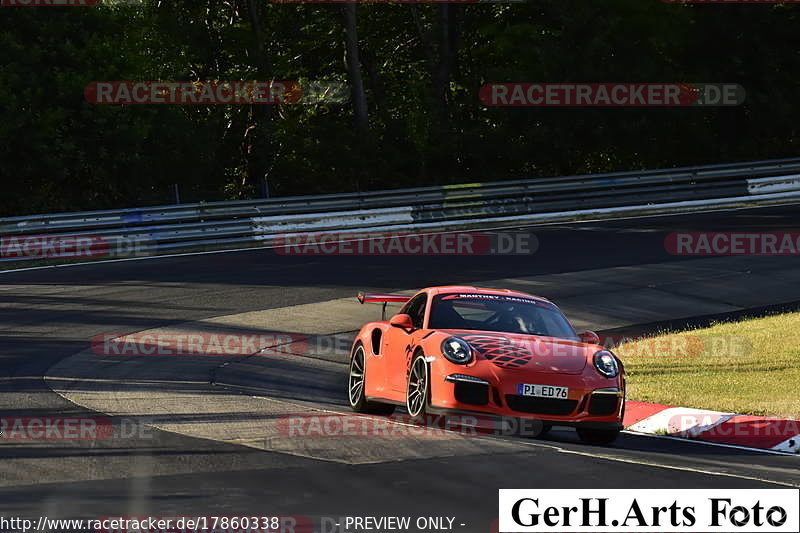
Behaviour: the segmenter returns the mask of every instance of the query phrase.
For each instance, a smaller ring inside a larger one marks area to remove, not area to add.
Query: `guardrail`
[[[0,219],[0,262],[103,256],[149,255],[185,251],[268,245],[278,237],[301,232],[428,231],[500,227],[549,222],[682,212],[752,205],[768,205],[800,201],[800,158],[646,171],[598,174],[356,193],[194,204],[4,218]],[[65,241],[75,248],[73,256],[63,250]]]

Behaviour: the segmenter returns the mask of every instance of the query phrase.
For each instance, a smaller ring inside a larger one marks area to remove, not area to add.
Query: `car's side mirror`
[[[407,331],[413,330],[414,328],[411,316],[407,314],[402,313],[393,316],[390,320],[390,325],[393,327],[401,328]]]
[[[600,337],[594,332],[588,330],[580,334],[580,338],[581,342],[589,344],[600,344]]]

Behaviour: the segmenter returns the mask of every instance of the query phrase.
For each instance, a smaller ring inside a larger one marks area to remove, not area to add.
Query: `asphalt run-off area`
[[[5,419],[91,419],[90,427],[50,427],[52,438],[0,439],[0,499],[5,515],[55,517],[253,515],[309,517],[317,530],[336,527],[340,516],[454,517],[453,530],[485,532],[496,526],[499,488],[666,489],[783,488],[800,486],[797,456],[625,432],[612,446],[583,445],[571,430],[556,428],[544,437],[482,435],[466,438],[457,431],[437,431],[435,436],[408,429],[400,416],[384,420],[367,432],[335,429],[336,418],[350,413],[345,388],[350,342],[362,323],[380,318],[380,306],[357,304],[358,291],[408,294],[422,287],[454,283],[520,290],[556,301],[578,330],[639,333],[663,324],[684,325],[714,317],[739,316],[754,310],[794,308],[800,300],[800,269],[795,255],[677,255],[665,249],[665,237],[672,232],[775,232],[798,226],[798,210],[792,206],[518,228],[519,233],[536,234],[536,253],[504,256],[364,256],[287,255],[264,249],[49,268],[0,274],[1,357],[0,411]],[[256,340],[232,353],[174,357],[104,351],[103,336],[149,335],[151,339],[194,334],[194,343],[234,333]],[[88,432],[86,438],[63,437],[64,431]],[[318,417],[316,428],[300,417]]]

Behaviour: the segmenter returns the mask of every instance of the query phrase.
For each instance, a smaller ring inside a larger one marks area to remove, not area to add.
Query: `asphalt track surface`
[[[614,447],[592,447],[579,443],[571,432],[557,432],[547,440],[518,439],[520,445],[500,453],[359,465],[339,464],[156,431],[147,439],[130,438],[76,445],[47,442],[7,442],[0,444],[0,513],[5,516],[97,518],[108,515],[301,515],[319,517],[398,515],[456,517],[456,531],[487,532],[497,515],[497,488],[772,488],[800,485],[799,458],[624,433]],[[347,297],[362,289],[388,291],[459,282],[686,260],[664,251],[664,235],[674,231],[792,231],[800,220],[800,207],[790,206],[692,215],[646,218],[521,229],[535,232],[541,245],[534,256],[410,257],[361,256],[355,257],[285,256],[262,250],[98,264],[0,274],[0,417],[47,417],[92,415],[49,390],[41,378],[55,362],[86,349],[92,335],[110,331],[137,331],[216,316]],[[303,383],[295,383],[299,395],[304,393]]]

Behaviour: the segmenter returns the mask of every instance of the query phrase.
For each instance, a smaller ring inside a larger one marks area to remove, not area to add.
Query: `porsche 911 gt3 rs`
[[[611,443],[621,431],[625,399],[625,380],[622,362],[611,352],[599,344],[598,335],[588,331],[579,335],[556,305],[546,299],[520,292],[464,286],[443,286],[423,289],[413,296],[386,294],[358,294],[360,303],[390,303],[403,303],[401,310],[390,319],[365,324],[358,333],[351,350],[347,398],[352,409],[360,413],[389,414],[399,405],[405,406],[412,417],[443,413],[469,413],[540,421],[545,429],[553,425],[576,427],[580,439],[593,444]]]

